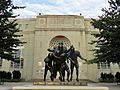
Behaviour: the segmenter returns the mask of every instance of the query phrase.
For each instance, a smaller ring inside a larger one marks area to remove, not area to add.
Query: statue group
[[[59,72],[59,80],[62,82],[66,81],[65,80],[65,70],[67,73],[67,81],[72,81],[74,66],[76,69],[76,81],[79,81],[79,66],[77,58],[78,57],[81,59],[86,61],[86,59],[85,59],[81,56],[79,51],[75,50],[75,47],[74,49],[73,45],[69,47],[71,48],[67,49],[68,48],[64,46],[62,42],[57,45],[59,46],[55,46],[52,50],[50,49],[48,49],[49,53],[45,59],[44,60],[45,64],[44,77],[44,81],[46,81],[46,76],[48,71],[50,71],[51,75],[50,77],[52,82],[53,81],[54,81],[55,78],[56,80],[57,72]],[[70,60],[70,70],[68,64],[66,63],[69,63]],[[70,76],[70,80],[69,78]]]

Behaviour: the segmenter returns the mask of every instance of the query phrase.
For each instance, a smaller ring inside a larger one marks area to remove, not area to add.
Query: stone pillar
[[[87,45],[86,40],[85,31],[82,31],[82,45],[83,49],[82,47],[83,57],[87,58],[86,57],[86,43]]]

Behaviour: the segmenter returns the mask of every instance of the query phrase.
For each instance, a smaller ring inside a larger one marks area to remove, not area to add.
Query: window
[[[0,57],[0,69],[2,66],[2,59]]]
[[[100,63],[97,63],[97,68],[100,69]]]
[[[20,61],[19,62],[15,62],[11,61],[11,66],[12,68],[16,68],[20,69],[23,68],[24,63],[23,54],[23,49],[21,48],[19,49],[17,49],[19,50],[15,52],[14,57],[16,61]]]
[[[99,62],[101,63],[97,63],[97,68],[100,69],[109,69],[110,67],[110,63],[104,62]]]
[[[119,70],[120,68],[120,61],[118,64]]]
[[[28,27],[28,24],[25,24],[25,29],[29,28]]]
[[[22,69],[24,65],[24,59],[22,57],[21,62],[21,64],[20,65]]]
[[[19,24],[18,28],[21,29],[22,28],[22,24]]]
[[[18,68],[19,70],[20,66],[20,63],[13,62],[14,67],[13,65],[14,68]]]
[[[23,58],[22,58],[19,63],[11,61],[11,68],[13,68],[22,69],[24,64],[24,62]]]
[[[80,47],[80,42],[78,42],[78,47]]]

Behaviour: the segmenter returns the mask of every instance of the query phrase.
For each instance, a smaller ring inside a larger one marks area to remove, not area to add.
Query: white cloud
[[[22,5],[23,3],[23,1],[21,0],[12,0],[13,4],[18,5]]]
[[[20,5],[20,6],[22,5],[27,7],[23,10],[19,11],[20,10],[14,12],[17,13],[21,15],[21,17],[34,16],[40,14],[38,13],[47,14],[63,14],[67,15],[65,14],[69,15],[67,14],[79,15],[79,13],[82,13],[83,16],[88,17],[97,17],[97,16],[102,14],[101,9],[105,7],[109,7],[108,6],[107,0],[47,0],[53,4],[45,3],[47,2],[43,3],[36,3],[38,4],[34,3],[24,2],[21,0],[13,0],[13,3],[16,5]]]
[[[20,10],[16,10],[14,11],[15,15],[21,15],[19,17],[25,18],[29,18],[34,17],[38,14],[36,13],[35,12],[24,9],[18,9]]]

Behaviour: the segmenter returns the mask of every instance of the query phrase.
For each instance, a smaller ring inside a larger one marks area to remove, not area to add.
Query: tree
[[[95,56],[94,60],[91,61],[95,63],[101,62],[114,63],[119,63],[120,61],[120,0],[108,0],[109,6],[108,10],[107,8],[103,8],[102,10],[104,14],[100,16],[99,15],[99,19],[92,19],[92,22],[91,22],[93,26],[99,30],[99,33],[97,34],[91,34],[96,38],[98,39],[93,41],[92,40],[91,44],[96,44],[96,48],[92,50],[95,51]]]
[[[14,55],[16,50],[15,48],[21,45],[23,45],[24,42],[20,41],[19,37],[23,36],[19,34],[20,30],[19,30],[17,22],[16,24],[16,20],[15,18],[19,15],[13,15],[13,10],[23,8],[25,7],[21,7],[15,6],[13,5],[11,0],[0,0],[0,55],[1,59],[9,60],[14,61],[15,61],[15,59],[13,53]]]

